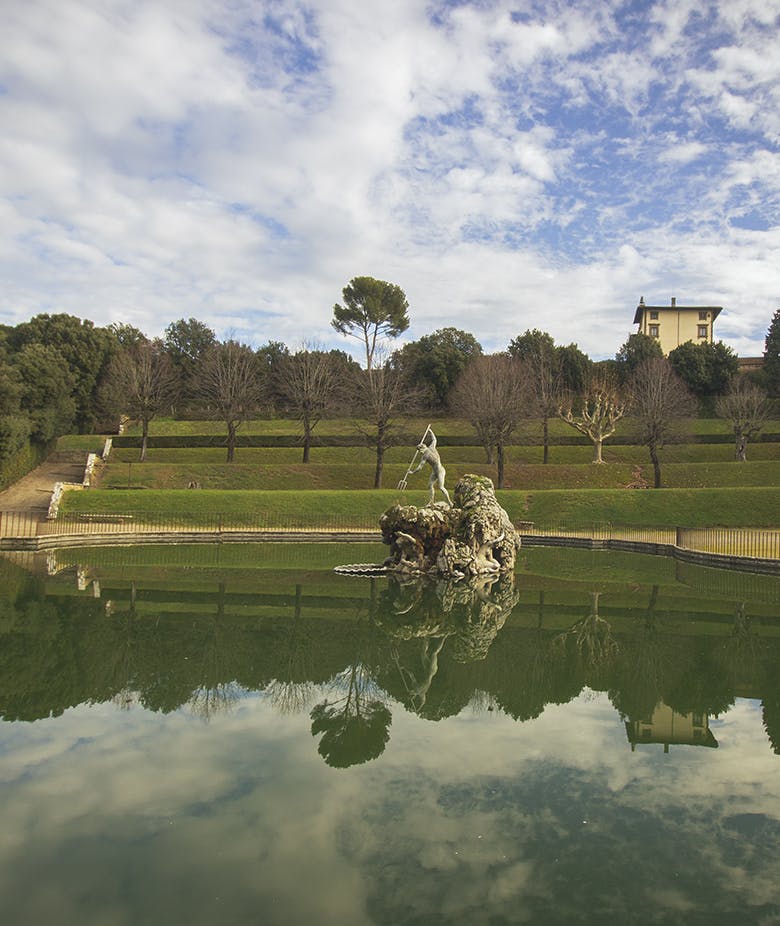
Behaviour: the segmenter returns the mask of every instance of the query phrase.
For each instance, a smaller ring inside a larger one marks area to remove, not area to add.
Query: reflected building
[[[682,714],[660,701],[649,718],[637,720],[625,720],[626,733],[633,752],[638,744],[663,744],[665,754],[669,752],[671,745],[704,746],[717,749],[718,743],[709,728],[709,717],[705,714],[693,712]]]

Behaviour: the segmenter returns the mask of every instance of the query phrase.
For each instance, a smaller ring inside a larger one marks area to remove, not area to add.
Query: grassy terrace
[[[340,440],[345,446],[313,446],[311,464],[300,463],[301,449],[293,445],[299,430],[297,422],[278,419],[247,422],[240,433],[261,444],[263,439],[286,439],[291,446],[239,446],[234,464],[226,464],[221,422],[160,419],[152,422],[151,436],[176,440],[182,446],[150,447],[146,463],[139,463],[137,447],[117,446],[99,473],[96,487],[86,492],[66,494],[61,511],[65,515],[129,514],[138,522],[174,521],[195,525],[231,524],[281,529],[375,529],[379,514],[394,502],[422,504],[427,496],[427,469],[410,478],[407,492],[396,491],[414,452],[414,441],[424,432],[429,419],[404,420],[398,429],[406,442],[387,451],[382,490],[373,490],[374,458],[372,448],[364,446],[354,419],[322,421],[315,435],[321,441]],[[498,495],[514,521],[530,520],[543,527],[564,522],[576,527],[610,523],[617,527],[723,526],[742,527],[776,527],[780,500],[780,433],[780,420],[765,427],[763,440],[750,445],[748,463],[734,463],[728,423],[717,419],[698,419],[689,423],[690,442],[670,445],[661,451],[664,490],[637,491],[631,488],[638,476],[651,483],[652,471],[646,448],[630,443],[605,443],[605,465],[593,466],[589,442],[553,444],[549,464],[543,466],[539,421],[525,422],[507,453],[505,488]],[[441,419],[434,422],[450,487],[467,471],[495,477],[495,467],[486,463],[484,450],[474,442],[472,429],[465,420]],[[62,437],[58,448],[65,450],[97,450],[103,446],[100,435]],[[557,420],[550,422],[553,442],[578,439],[570,427]],[[618,433],[624,441],[630,440],[630,422]],[[213,438],[214,446],[192,446],[205,438]],[[187,490],[189,482],[200,483],[200,491]],[[137,428],[130,428],[129,438],[137,437]]]
[[[374,529],[381,512],[396,502],[420,505],[428,493],[390,490],[314,490],[305,492],[290,490],[168,490],[152,489],[144,491],[95,490],[64,495],[62,514],[131,514],[136,521],[176,521],[186,524],[214,525],[221,519],[224,524],[293,529],[340,528]],[[654,491],[564,489],[540,491],[503,490],[497,496],[514,521],[529,520],[541,525],[567,522],[575,527],[607,522],[617,526],[742,526],[775,527],[780,506],[780,487],[751,487],[747,488],[670,489]]]
[[[227,490],[249,489],[254,490],[294,489],[305,490],[367,489],[373,485],[374,466],[366,463],[298,464],[259,464],[235,463],[230,466],[214,463],[114,463],[104,467],[99,486],[106,489],[181,489],[196,480],[204,489]],[[510,464],[505,469],[505,488],[534,490],[571,488],[575,489],[624,488],[634,482],[635,466],[630,464],[595,466],[591,464],[562,465]],[[778,463],[771,461],[756,461],[737,466],[733,463],[668,464],[663,467],[664,485],[669,488],[690,488],[745,487],[770,485],[777,475]],[[474,473],[495,478],[495,468],[481,463],[451,463],[447,465],[448,481],[451,486],[465,473]],[[407,464],[390,464],[385,466],[383,483],[388,486],[396,486],[406,473]],[[422,472],[409,478],[409,488],[423,490],[427,484],[427,474]],[[640,468],[644,479],[652,482],[652,468],[645,465]]]

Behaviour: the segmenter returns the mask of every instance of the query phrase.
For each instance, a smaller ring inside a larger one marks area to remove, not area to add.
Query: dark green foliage
[[[359,338],[365,345],[367,370],[371,368],[375,351],[380,337],[396,337],[409,327],[408,304],[405,294],[399,286],[367,276],[354,277],[343,290],[344,305],[334,304],[332,325],[339,333]]]
[[[590,375],[592,363],[589,357],[573,343],[568,345],[557,347],[558,362],[560,366],[561,385],[563,389],[573,392],[580,392],[584,390]]]
[[[256,352],[259,363],[259,366],[266,383],[266,399],[273,410],[278,411],[284,407],[285,396],[280,383],[280,375],[285,359],[290,356],[290,351],[284,343],[279,341],[270,340],[265,344],[260,346]]]
[[[146,335],[139,329],[132,325],[123,323],[113,323],[108,326],[108,329],[116,339],[120,347],[127,348],[131,348],[142,342],[148,341]]]
[[[70,432],[74,424],[77,409],[74,398],[75,384],[71,369],[56,348],[43,343],[33,342],[24,346],[14,357],[14,366],[18,372],[21,384],[20,407],[31,423],[30,436],[39,443],[45,443],[58,436]]]
[[[109,329],[95,327],[91,321],[64,314],[51,315],[42,314],[9,330],[7,343],[9,358],[21,352],[26,346],[36,344],[56,349],[68,366],[73,382],[72,396],[75,403],[75,425],[82,433],[92,430],[96,424],[97,390],[111,358],[118,346],[117,339]]]
[[[510,355],[517,359],[530,360],[540,356],[545,356],[552,360],[557,349],[554,340],[550,334],[537,329],[529,330],[511,340],[508,346],[508,351]]]
[[[579,393],[584,389],[592,366],[591,361],[575,344],[556,346],[551,335],[534,328],[513,339],[508,346],[509,355],[516,360],[521,361],[527,371],[527,380],[529,404],[525,414],[539,417],[542,422],[543,463],[548,463],[550,442],[549,419],[555,416],[560,402],[566,393]]]
[[[772,396],[780,396],[780,308],[775,313],[770,324],[765,340],[764,359],[764,366],[763,370],[768,390]]]
[[[721,341],[711,344],[688,341],[682,344],[669,353],[669,360],[675,370],[693,394],[700,399],[725,394],[728,390],[731,382],[738,370],[739,362],[735,352]]]
[[[27,417],[19,415],[0,415],[0,468],[5,467],[11,459],[27,445],[31,434],[31,422]]]
[[[0,353],[0,415],[13,415],[19,413],[22,390],[22,384],[19,370],[14,366],[4,360]]]
[[[471,360],[482,354],[482,347],[472,334],[454,327],[446,327],[407,344],[393,355],[392,362],[404,372],[412,386],[422,387],[433,409],[446,410],[451,390],[460,375]]]
[[[179,374],[181,394],[188,396],[197,391],[195,380],[197,370],[208,353],[217,343],[214,331],[205,324],[192,317],[188,320],[180,319],[166,326],[164,336],[164,347]]]
[[[649,360],[662,357],[663,353],[658,339],[640,332],[631,334],[628,339],[619,349],[615,358],[617,365],[617,372],[621,382],[626,383],[641,365]]]

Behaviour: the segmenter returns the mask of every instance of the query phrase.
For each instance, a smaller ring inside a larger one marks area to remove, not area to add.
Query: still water
[[[421,585],[335,575],[333,564],[381,559],[381,546],[228,546],[83,550],[0,561],[0,922],[126,926],[133,924],[693,924],[780,924],[780,580],[685,566],[662,558],[551,549],[524,550],[516,576],[491,585]]]

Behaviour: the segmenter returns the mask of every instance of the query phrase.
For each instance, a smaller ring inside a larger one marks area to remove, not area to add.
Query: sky
[[[636,303],[723,306],[714,332],[742,356],[759,356],[780,292],[780,0],[668,0],[661,2],[522,0],[384,0],[6,0],[0,6],[0,323],[16,324],[40,313],[66,312],[99,324],[128,323],[155,337],[176,319],[196,317],[217,331],[257,346],[271,340],[341,347],[360,357],[360,344],[331,329],[332,309],[351,277],[367,275],[399,284],[408,296],[411,325],[397,345],[449,325],[474,333],[486,351],[504,350],[511,338],[532,327],[550,332],[559,344],[576,343],[594,359],[610,358],[632,332]]]

